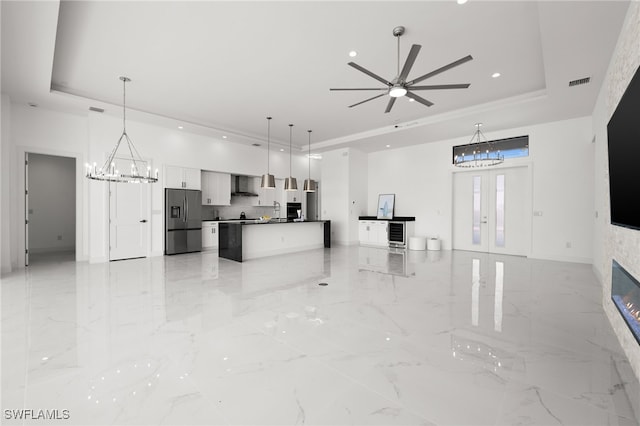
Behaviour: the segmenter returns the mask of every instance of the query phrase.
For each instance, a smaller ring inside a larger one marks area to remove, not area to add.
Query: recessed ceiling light
[[[178,126],[178,129],[182,130],[183,128],[183,126]]]
[[[387,143],[386,148],[390,148],[392,146],[388,144]]]
[[[498,72],[496,72],[492,74],[492,78],[497,78],[501,76],[502,75]]]
[[[415,99],[411,98],[409,98],[409,102],[415,102]]]
[[[284,152],[284,149],[282,148],[281,147],[280,152]]]
[[[222,136],[223,139],[227,139],[227,136],[225,135]]]
[[[349,52],[349,56],[351,57],[355,57],[357,56],[357,52],[353,50]]]
[[[466,0],[457,0],[457,4],[461,5],[466,3],[468,1]]]

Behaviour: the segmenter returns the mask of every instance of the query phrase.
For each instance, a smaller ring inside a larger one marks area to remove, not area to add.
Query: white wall
[[[10,163],[9,159],[10,149],[10,111],[11,107],[9,97],[2,93],[1,98],[0,115],[1,119],[0,140],[0,274],[4,274],[11,271],[10,247],[10,218],[9,214],[10,196],[10,185],[9,181],[10,175]]]
[[[75,194],[76,178],[82,178],[76,175],[75,159],[66,157],[37,154],[29,154],[29,252],[34,253],[75,249],[75,215],[76,209]]]
[[[359,232],[358,224],[359,216],[367,215],[368,193],[368,156],[364,153],[355,149],[350,149],[349,162],[349,229],[348,244],[357,244],[359,240],[358,230]]]
[[[321,217],[325,220],[331,220],[332,240],[339,244],[356,244],[358,240],[358,217],[366,214],[367,198],[367,181],[368,159],[366,154],[361,151],[351,148],[345,148],[323,153],[321,169],[321,179],[322,183],[320,187],[321,203]]]
[[[593,127],[596,138],[596,156],[594,170],[596,182],[595,208],[599,216],[594,225],[595,242],[593,246],[594,259],[593,266],[603,285],[603,307],[636,376],[640,381],[640,347],[611,300],[611,275],[612,259],[614,259],[636,278],[640,280],[640,231],[610,225],[609,185],[608,177],[607,134],[606,126],[634,74],[640,68],[640,2],[631,2],[626,18],[603,85],[593,112]],[[635,389],[635,395],[640,394],[640,389]]]
[[[20,221],[24,219],[24,197],[19,196],[24,189],[24,153],[29,152],[77,158],[76,171],[78,176],[84,176],[84,163],[104,160],[115,144],[122,131],[122,118],[98,113],[74,114],[15,104],[10,104],[11,109],[9,138],[5,141],[5,126],[3,122],[3,161],[10,165],[10,174],[3,166],[2,199],[8,200],[2,210],[3,218],[7,212],[10,219],[10,241],[7,251],[2,251],[3,260],[9,255],[10,263],[13,267],[24,265],[24,226],[20,226]],[[153,167],[162,170],[164,165],[173,165],[225,172],[260,176],[266,172],[266,147],[259,148],[181,131],[172,125],[163,126],[137,122],[127,118],[127,131],[141,155],[151,161]],[[108,260],[108,212],[107,183],[77,178],[77,195],[76,259],[99,262]],[[161,174],[160,184],[152,185],[151,204],[151,255],[160,255],[163,251],[163,178]],[[280,178],[289,175],[289,154],[271,149],[271,173]],[[308,161],[305,155],[294,155],[292,161],[293,175],[303,182],[308,173]],[[311,177],[318,180],[319,161],[312,160]],[[4,157],[8,150],[10,155]],[[8,180],[12,183],[9,189]]]
[[[320,196],[322,201],[321,208],[321,218],[324,220],[331,220],[331,233],[332,241],[341,244],[347,244],[349,240],[349,212],[348,208],[349,202],[349,149],[346,148],[323,153],[321,173],[321,177]]]
[[[533,216],[530,257],[590,263],[592,258],[593,188],[592,166],[593,162],[593,149],[590,117],[582,118],[501,131],[485,133],[488,139],[498,139],[529,134],[530,152],[529,158],[508,160],[506,165],[527,164],[532,167],[532,201],[533,211],[542,211],[542,216]],[[416,216],[415,235],[441,238],[443,249],[451,249],[452,239],[452,174],[456,169],[451,164],[451,146],[468,143],[468,137],[373,153],[369,155],[368,212],[374,214],[379,193],[396,193],[395,216]],[[567,242],[571,242],[571,248],[566,247]]]

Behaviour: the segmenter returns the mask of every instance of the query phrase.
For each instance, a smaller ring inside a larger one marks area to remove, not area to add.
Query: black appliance
[[[295,219],[299,218],[298,211],[302,211],[302,203],[288,203],[286,204],[287,208],[287,221],[292,221]]]
[[[202,198],[201,191],[197,190],[169,189],[165,189],[165,254],[169,255],[174,254],[197,252],[202,250],[202,221],[201,210]]]

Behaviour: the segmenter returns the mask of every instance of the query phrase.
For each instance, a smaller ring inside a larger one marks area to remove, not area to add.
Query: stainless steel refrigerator
[[[200,190],[165,189],[165,254],[169,255],[182,253],[197,252],[202,250],[202,236],[201,231],[202,227],[201,206],[202,195]]]

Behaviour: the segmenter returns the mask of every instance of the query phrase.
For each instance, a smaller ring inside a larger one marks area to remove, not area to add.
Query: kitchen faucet
[[[275,201],[274,202],[274,217],[277,212],[278,216],[278,221],[282,220],[281,219],[280,210],[281,212],[281,206],[279,202]]]

